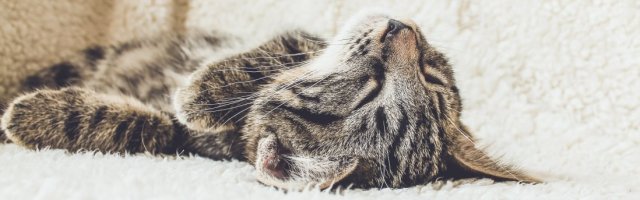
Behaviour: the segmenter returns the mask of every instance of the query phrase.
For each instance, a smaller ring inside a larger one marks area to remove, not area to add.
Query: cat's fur
[[[16,98],[9,106],[1,119],[2,127],[11,141],[30,148],[47,147],[76,150],[97,150],[107,152],[193,153],[215,159],[238,159],[248,161],[256,167],[258,180],[266,184],[284,188],[298,188],[313,184],[325,188],[335,184],[363,187],[405,187],[429,182],[438,178],[491,177],[498,179],[533,182],[537,180],[498,163],[476,148],[472,137],[460,121],[461,103],[451,67],[444,56],[428,44],[416,25],[409,21],[400,22],[381,15],[367,15],[355,19],[333,40],[325,41],[300,31],[286,33],[250,51],[219,60],[212,58],[230,39],[210,34],[164,37],[105,47],[99,46],[89,48],[80,56],[53,66],[27,79],[24,84],[25,90],[38,89],[34,92]]]

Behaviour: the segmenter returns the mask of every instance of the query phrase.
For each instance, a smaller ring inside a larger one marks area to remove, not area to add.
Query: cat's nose
[[[393,19],[389,19],[385,30],[381,38],[381,42],[384,43],[395,37],[399,37],[401,35],[409,35],[411,32],[412,26],[398,20]]]
[[[417,63],[420,52],[417,41],[418,39],[417,35],[419,34],[417,27],[413,21],[409,20],[404,20],[388,19],[386,25],[386,29],[383,33],[381,43],[386,52],[381,59],[387,60],[389,55],[396,58],[390,59],[397,63],[393,64],[393,66],[413,66],[413,63]]]
[[[399,33],[402,29],[409,28],[407,25],[399,21],[394,19],[390,19],[387,26],[386,35],[384,36],[389,37],[390,37]]]

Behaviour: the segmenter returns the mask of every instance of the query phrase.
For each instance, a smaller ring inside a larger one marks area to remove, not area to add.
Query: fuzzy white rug
[[[417,0],[392,3],[384,1],[338,2],[296,1],[216,1],[194,0],[184,4],[174,4],[167,0],[145,1],[116,1],[112,3],[86,3],[70,0],[46,2],[39,0],[2,0],[0,4],[0,18],[10,23],[0,23],[0,49],[2,77],[12,77],[20,67],[51,61],[69,51],[95,41],[102,42],[117,41],[155,31],[193,28],[225,30],[246,38],[266,37],[286,27],[297,26],[329,36],[353,13],[363,8],[374,7],[413,18],[421,26],[429,41],[448,55],[453,63],[465,107],[463,120],[493,155],[527,170],[542,174],[549,181],[535,185],[522,185],[514,183],[493,183],[487,179],[455,186],[451,182],[403,189],[348,190],[338,194],[314,190],[286,193],[258,184],[254,177],[254,169],[245,163],[213,161],[197,157],[175,158],[161,158],[142,155],[106,155],[87,153],[71,154],[58,150],[30,151],[11,144],[0,145],[0,199],[563,199],[640,199],[640,60],[640,1],[629,0],[609,1],[553,1],[523,0],[425,1]],[[171,10],[186,11],[184,15],[170,14]],[[180,26],[167,18],[185,20]],[[0,94],[9,90],[0,86]],[[75,38],[76,43],[63,42]],[[47,34],[54,35],[46,41]]]

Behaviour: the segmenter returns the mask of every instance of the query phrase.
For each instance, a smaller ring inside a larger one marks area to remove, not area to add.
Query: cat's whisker
[[[210,113],[222,111],[227,110],[231,110],[240,107],[252,104],[253,102],[252,100],[258,97],[258,94],[254,93],[253,93],[249,95],[245,95],[242,97],[236,97],[235,100],[227,100],[214,104],[207,104],[204,106],[212,105],[216,105],[216,107],[209,108],[197,110],[187,113],[187,115],[193,114],[196,113]],[[222,109],[220,109],[224,107],[242,102],[244,102],[247,101],[249,102],[234,107]]]
[[[290,89],[290,88],[295,86],[295,85],[300,83],[306,78],[313,75],[316,71],[312,70],[308,72],[307,72],[300,77],[299,77],[290,82],[293,82],[288,85],[275,91],[269,96],[267,97],[267,101],[270,101],[270,98],[274,97],[279,91],[286,90]],[[225,124],[231,119],[239,114],[239,113],[244,112],[244,110],[240,112],[231,117],[226,121],[222,124]],[[246,115],[240,118],[241,119],[236,120],[236,123],[242,120],[247,117]]]
[[[214,105],[218,105],[214,108],[200,109],[185,113],[187,114],[185,115],[191,115],[197,113],[206,113],[217,112],[212,110],[224,107],[230,105],[236,104],[241,102],[246,101],[252,102],[252,99],[256,98],[257,96],[256,94],[252,94],[250,95],[243,95],[246,97],[238,97],[234,100],[225,100],[225,101],[214,104],[191,104],[194,105],[200,105],[205,106]],[[239,106],[243,106],[252,103],[246,103],[241,105]]]
[[[221,109],[203,110],[193,111],[196,113],[215,113],[225,111],[229,111],[246,106],[250,105],[254,102],[250,102],[246,103],[238,105],[231,107]],[[221,118],[224,117],[223,115]]]
[[[307,73],[306,74],[299,78],[294,81],[296,81],[300,80],[305,76],[310,75],[313,71]],[[244,112],[249,109],[249,108],[249,107],[242,110],[237,113],[235,114],[237,115],[232,116],[232,118],[239,114],[240,113]],[[244,106],[252,104],[254,102],[249,102],[251,103],[242,104],[244,105],[233,107],[235,108]],[[225,116],[230,113],[226,112],[228,113],[224,115],[221,118],[227,117]],[[220,112],[218,111],[207,111],[210,112]],[[274,94],[280,91],[276,91],[273,95],[276,95]],[[226,110],[233,110],[231,109],[223,109]],[[222,124],[224,124],[228,123],[225,121],[226,122]]]
[[[274,72],[281,71],[298,67],[302,65],[307,64],[308,61],[300,61],[298,62],[294,62],[282,63],[274,65],[263,65],[251,67],[240,67],[234,66],[222,67],[219,69],[217,69],[210,72],[218,72],[233,71],[250,72],[254,73],[255,72]],[[258,70],[264,68],[273,68],[275,69],[263,70]],[[249,69],[247,70],[241,70],[243,69]],[[256,63],[259,64],[261,63]]]
[[[325,50],[326,49],[322,49],[320,50],[303,52],[299,53],[287,54],[273,54],[268,52],[264,52],[264,50],[263,49],[261,53],[269,56],[257,57],[246,57],[248,58],[241,57],[243,58],[227,59],[226,61],[248,60],[258,60],[262,59],[267,60],[281,58],[296,56],[305,55],[312,55],[318,53],[324,52]]]
[[[275,64],[269,63],[265,65],[263,65],[251,67],[253,69],[271,68],[274,67],[293,67],[298,66],[299,63],[303,63],[308,61],[302,61],[294,62],[296,61],[284,63],[280,63],[280,61],[276,60],[275,61],[279,63],[277,64]],[[231,65],[233,66],[228,66],[220,67],[222,69],[243,68],[248,68],[246,67],[241,67],[235,66]],[[225,61],[224,62],[232,63],[234,62]],[[261,64],[261,62],[258,62],[254,64]],[[225,63],[221,63],[219,64],[223,64]]]
[[[290,83],[289,86],[293,85],[302,80],[308,76],[313,75],[311,74],[315,71],[311,71],[304,74],[300,77],[291,81],[294,83]],[[228,119],[223,123],[221,124],[226,124],[229,120],[238,115],[241,113],[245,112],[247,110],[251,108],[249,107],[246,108],[240,111]],[[274,96],[279,91],[283,89],[289,89],[287,88],[283,88],[276,91],[270,96],[268,97]],[[226,114],[221,117],[222,118],[226,117],[229,113],[228,111]],[[254,102],[249,103],[250,104]]]
[[[255,96],[254,93],[249,93],[246,95],[244,95],[236,97],[226,99],[222,101],[219,101],[215,103],[205,103],[203,104],[191,103],[188,105],[204,106],[208,106],[221,105],[227,102],[235,102],[239,100],[247,100],[247,99],[252,97]]]
[[[218,112],[228,110],[230,110],[252,104],[253,102],[251,101],[247,103],[229,108],[219,109],[217,108],[220,108],[237,103],[250,100],[253,98],[257,97],[258,94],[255,94],[251,95],[244,95],[249,97],[245,98],[241,98],[237,100],[234,100],[229,102],[223,103],[213,108],[206,108],[208,109],[194,111],[189,113],[190,114],[205,112],[211,113],[212,112]],[[307,75],[303,75],[304,76],[297,79],[301,80]],[[307,74],[311,75],[312,71],[307,73]],[[285,72],[284,72],[282,73],[287,73]]]
[[[253,82],[267,79],[279,76],[281,74],[276,73],[275,74],[269,75],[255,79],[250,80],[246,81],[241,81],[230,83],[220,86],[208,88],[207,90],[199,91],[202,92],[211,91],[211,90],[224,88],[229,87],[233,85],[248,83],[252,83]],[[305,62],[301,64],[304,65],[309,63],[307,62]]]
[[[256,57],[243,57],[231,59],[227,59],[222,62],[233,63],[232,61],[246,61],[263,60],[266,62],[274,61],[279,62],[281,61],[277,58],[283,58],[296,56],[303,55],[307,55],[319,53],[324,51],[324,49],[322,50],[313,51],[291,54],[275,54],[278,56],[272,56],[267,52],[261,53],[270,56]],[[297,66],[294,64],[308,62],[308,60],[304,60],[306,61],[295,62],[295,61],[283,63],[279,63],[278,65],[271,65],[257,66],[253,68],[257,68],[256,69],[273,67],[280,66],[292,65],[291,67]],[[223,67],[222,69],[234,67],[232,66],[228,67]]]
[[[252,96],[255,96],[255,92],[236,92],[233,94],[245,94],[243,95],[226,98],[220,101],[217,101],[213,103],[187,103],[190,105],[198,105],[202,106],[213,105],[219,105],[220,103],[237,100],[238,99],[245,99]]]
[[[226,85],[216,87],[208,88],[209,89],[198,91],[201,93],[210,91],[222,88],[228,87],[232,85],[240,84],[245,83],[251,83],[251,82],[263,80],[273,78],[278,76],[281,74],[275,73],[274,74],[265,76],[257,79],[254,79],[247,81],[236,82],[230,83]],[[300,66],[308,64],[308,62],[300,62]],[[286,73],[286,71],[282,71],[282,73]]]
[[[288,99],[290,100],[285,101],[277,106],[271,110],[265,113],[260,119],[264,118],[265,117],[269,114],[275,110],[279,108],[285,104],[291,101],[293,99]],[[305,91],[310,88],[325,80],[331,76],[325,76],[325,77],[311,85],[307,87],[300,91]]]
[[[310,88],[325,80],[331,76],[325,76],[325,77],[318,81],[317,81],[313,84],[309,86],[304,88],[304,89],[300,92],[305,91]],[[275,107],[275,108],[264,114],[262,118],[266,116],[273,111],[277,109],[286,103],[290,102],[292,100],[290,99],[291,100],[286,101],[279,105]],[[280,91],[286,89],[288,89],[295,86],[295,85],[292,84],[286,88],[284,88],[280,90],[277,90]],[[267,98],[267,101],[270,101],[270,98],[274,96],[272,95]],[[243,116],[245,117],[240,118],[237,122],[241,120],[247,116]],[[299,78],[299,80],[302,80],[302,78]],[[276,94],[277,92],[276,90],[276,92],[273,93]],[[311,71],[309,72],[313,72],[315,71]]]
[[[252,99],[250,99],[254,97],[248,97],[248,98],[236,100],[236,101],[225,104],[222,104],[215,107],[198,110],[192,112],[192,113],[190,114],[195,113],[216,112],[234,108],[241,107],[246,105],[250,105],[252,103]],[[242,104],[234,107],[227,107],[236,104],[240,103],[243,102],[247,102]],[[223,108],[225,109],[220,109]]]

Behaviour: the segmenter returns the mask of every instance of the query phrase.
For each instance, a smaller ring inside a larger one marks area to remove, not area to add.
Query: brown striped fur
[[[1,120],[1,127],[11,141],[29,148],[50,147],[73,151],[84,150],[110,152],[193,153],[215,159],[237,159],[249,161],[257,168],[259,182],[283,188],[301,188],[313,183],[325,189],[334,185],[352,185],[358,187],[406,187],[429,182],[439,178],[490,177],[500,180],[533,182],[537,180],[489,158],[484,152],[476,148],[472,137],[459,119],[462,108],[452,69],[444,55],[432,48],[414,23],[409,20],[398,21],[383,15],[367,15],[353,19],[335,39],[326,41],[297,30],[283,34],[252,50],[222,59],[215,56],[232,45],[234,39],[216,34],[202,34],[167,36],[108,46],[91,47],[75,57],[37,73],[27,79],[22,87],[31,92],[17,98],[8,106]]]

